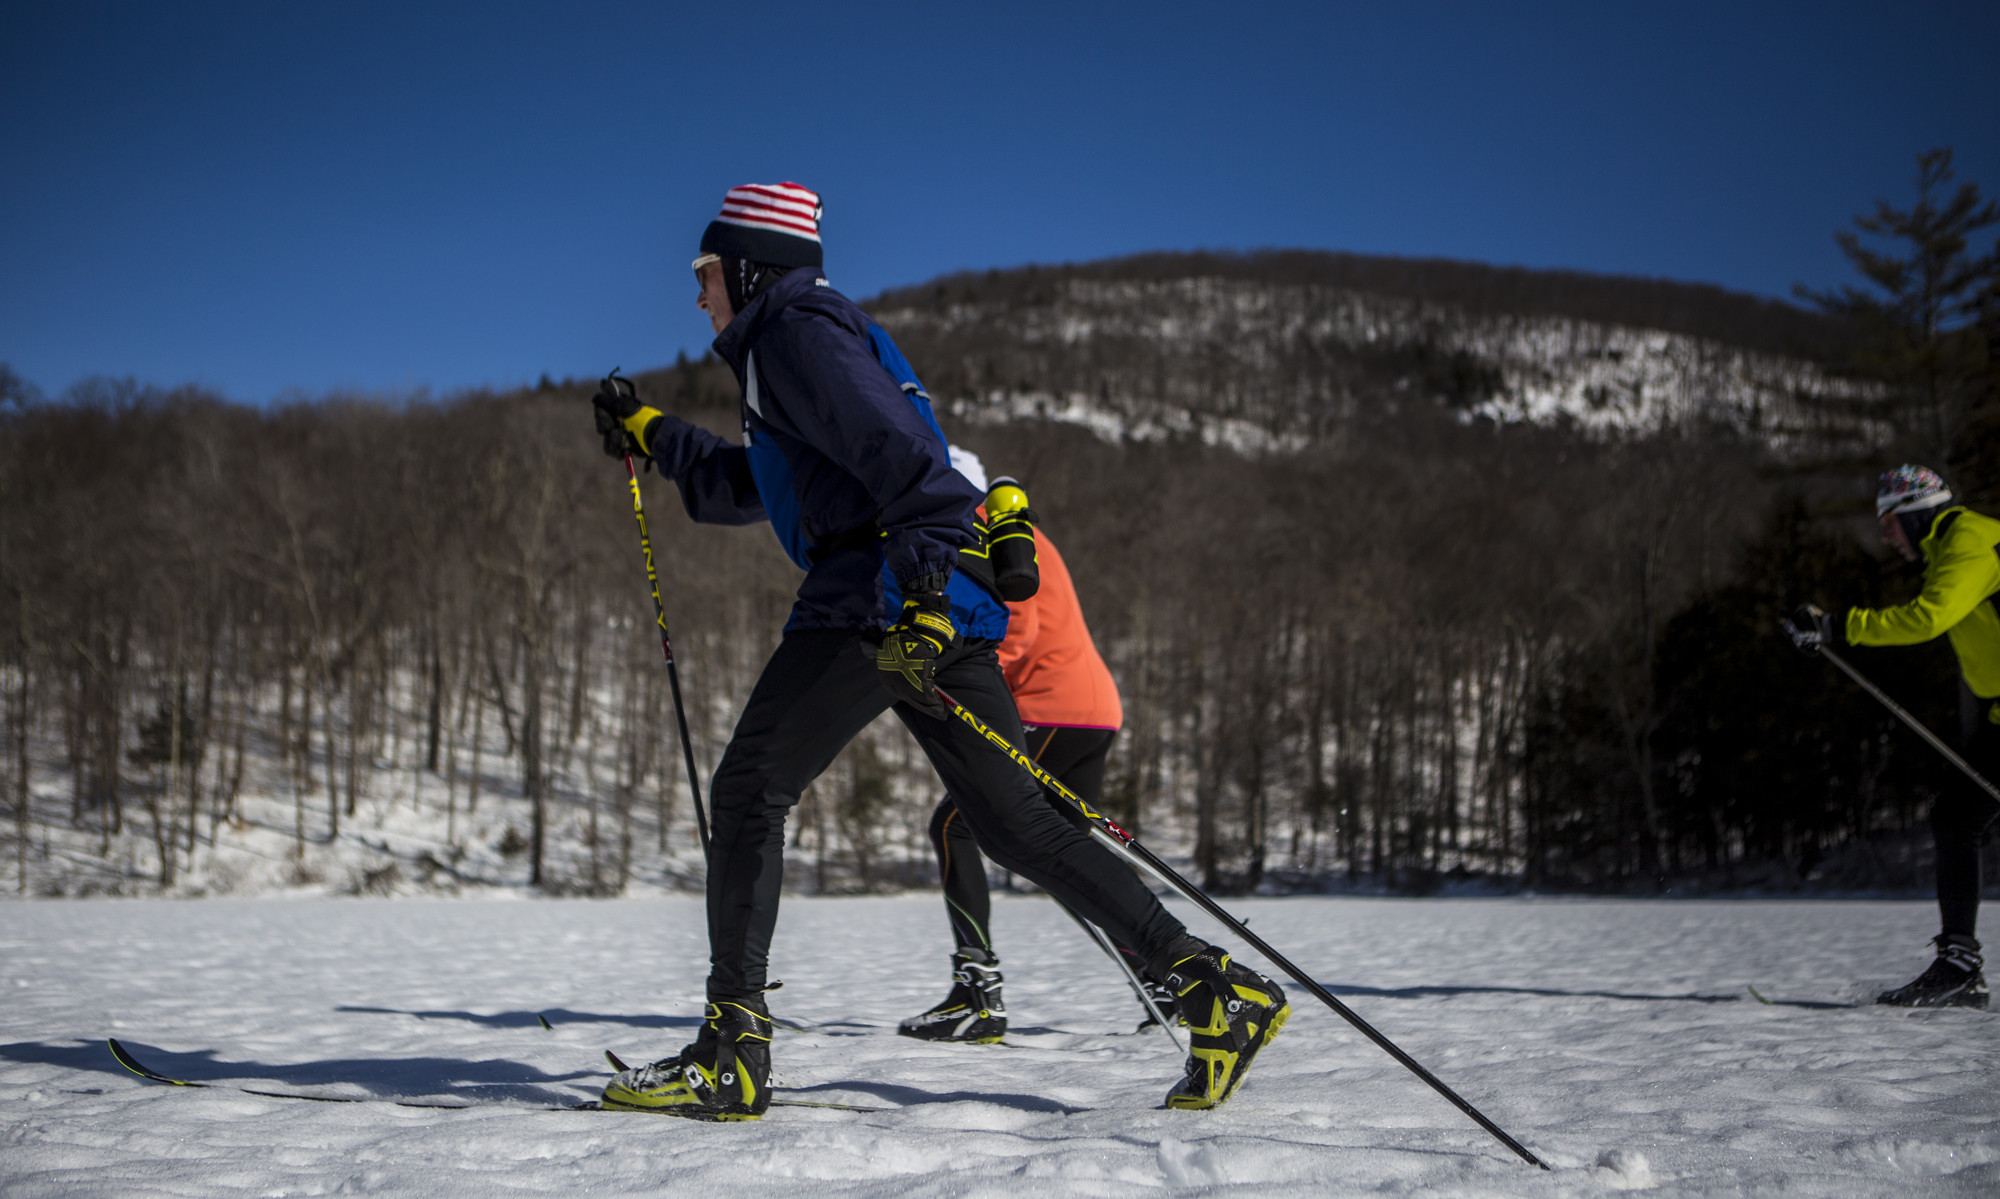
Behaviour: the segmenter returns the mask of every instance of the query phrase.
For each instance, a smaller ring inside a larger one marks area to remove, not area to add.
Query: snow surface
[[[1227,1108],[1200,1114],[1159,1109],[1178,1056],[1161,1033],[1131,1034],[1139,1009],[1108,963],[1045,898],[996,897],[995,932],[1007,964],[1012,1047],[924,1045],[894,1036],[894,1023],[943,997],[949,941],[936,895],[787,899],[774,952],[773,1014],[806,1026],[777,1040],[776,1067],[791,1096],[887,1106],[879,1115],[779,1108],[757,1125],[704,1125],[648,1115],[540,1110],[596,1096],[606,1047],[635,1062],[670,1053],[693,1036],[706,957],[700,901],[682,897],[605,901],[297,898],[14,902],[0,915],[0,1195],[228,1195],[413,1194],[1007,1195],[1246,1194],[1594,1195],[1649,1187],[1668,1195],[2000,1194],[2000,1019],[1980,1012],[1900,1012],[1850,1003],[1923,967],[1933,908],[1908,902],[1269,898],[1227,901],[1260,931],[1556,1168],[1543,1174],[1513,1156],[1309,996],[1292,989],[1295,1016]],[[145,1083],[111,1061],[106,1035],[169,1075],[313,1093],[481,1103],[471,1111],[303,1102]]]

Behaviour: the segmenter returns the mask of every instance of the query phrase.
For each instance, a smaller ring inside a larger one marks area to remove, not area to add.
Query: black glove
[[[650,458],[650,441],[653,423],[663,416],[658,409],[644,405],[638,400],[634,384],[615,370],[601,381],[599,390],[592,398],[596,430],[602,438],[605,451],[609,456],[620,457],[629,452]]]
[[[1809,602],[1796,608],[1790,621],[1786,622],[1786,629],[1797,649],[1809,655],[1815,654],[1823,647],[1839,647],[1845,645],[1843,631],[1833,616]]]
[[[917,593],[906,598],[900,619],[886,633],[876,656],[880,679],[897,701],[910,703],[927,714],[941,719],[948,713],[935,692],[936,660],[957,641],[957,632],[951,620],[949,601],[942,593]]]

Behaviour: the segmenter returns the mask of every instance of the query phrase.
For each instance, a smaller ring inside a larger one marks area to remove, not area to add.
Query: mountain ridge
[[[1425,402],[1474,420],[1570,424],[1598,435],[1657,428],[1696,420],[1725,425],[1781,451],[1830,434],[1826,410],[1806,397],[1848,394],[1860,386],[1827,366],[1843,327],[1815,313],[1703,286],[1441,264],[1286,252],[1267,255],[1155,255],[1068,266],[950,277],[877,296],[868,306],[915,364],[940,410],[974,423],[1030,419],[1084,426],[1108,440],[1189,436],[1242,451],[1291,450],[1342,440],[1352,423]],[[1836,436],[1869,439],[1872,430],[1841,428]]]
[[[932,309],[954,303],[1037,303],[1047,285],[1068,281],[1148,283],[1201,278],[1255,281],[1271,285],[1310,286],[1454,306],[1471,314],[1558,317],[1683,334],[1786,357],[1821,359],[1841,352],[1850,333],[1840,318],[1715,284],[1562,269],[1489,264],[1457,259],[1407,257],[1296,249],[1262,249],[1249,251],[1156,251],[1096,260],[954,272],[920,283],[888,289],[862,302],[864,309]]]

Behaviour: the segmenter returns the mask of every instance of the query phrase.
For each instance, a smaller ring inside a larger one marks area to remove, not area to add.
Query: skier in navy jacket
[[[959,548],[974,544],[977,490],[953,469],[935,423],[886,371],[872,346],[869,318],[822,277],[818,195],[791,183],[735,187],[704,234],[695,266],[702,307],[718,335],[712,345],[741,383],[744,445],[733,445],[606,386],[593,401],[608,453],[645,453],[678,487],[691,518],[730,525],[767,519],[806,575],[779,646],[754,687],[711,784],[708,914],[711,955],[705,1023],[698,1038],[676,1056],[613,1077],[604,1104],[709,1119],[755,1119],[768,1107],[771,1023],[764,998],[768,952],[779,902],[786,816],[804,789],[860,730],[891,705],[939,772],[988,857],[1034,882],[1147,956],[1157,975],[1173,984],[1196,1050],[1167,1100],[1173,1107],[1212,1107],[1232,1094],[1255,1054],[1290,1012],[1278,987],[1187,933],[1128,868],[1043,801],[1037,784],[1000,750],[948,714],[934,692],[939,685],[998,734],[1020,745],[1021,725],[995,656],[1008,616],[1000,601],[954,568]]]

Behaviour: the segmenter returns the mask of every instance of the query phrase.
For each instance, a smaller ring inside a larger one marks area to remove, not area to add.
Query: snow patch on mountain
[[[977,384],[969,389],[932,388],[962,420],[989,421],[1037,419],[1077,425],[1107,439],[1187,436],[1246,452],[1298,449],[1367,405],[1406,398],[1443,401],[1470,419],[1571,424],[1596,433],[1643,431],[1695,419],[1717,422],[1784,448],[1808,432],[1824,435],[1830,416],[1801,402],[1809,394],[1859,399],[1863,388],[1807,361],[1679,333],[1552,316],[1498,316],[1434,303],[1307,285],[1278,285],[1231,279],[1148,281],[1061,280],[1037,303],[968,302],[881,310],[875,316],[901,340],[937,347]]]

